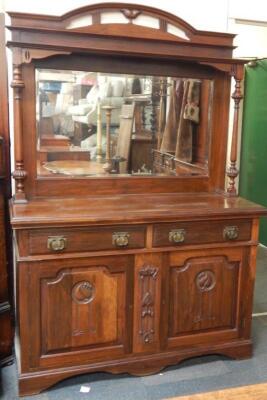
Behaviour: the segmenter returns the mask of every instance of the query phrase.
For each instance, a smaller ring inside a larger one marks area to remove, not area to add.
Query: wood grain
[[[66,253],[89,251],[114,250],[120,249],[113,240],[113,235],[122,232],[128,235],[129,242],[125,248],[129,249],[145,247],[145,234],[146,226],[118,226],[116,225],[111,227],[101,227],[88,229],[75,229],[69,230],[57,228],[58,229],[42,230],[33,230],[29,232],[28,245],[28,253],[33,255],[38,254],[53,254],[53,250],[48,248],[48,237],[64,237],[66,242],[66,246],[64,250],[60,251],[61,254]]]
[[[184,239],[182,243],[177,243],[177,247],[188,244],[230,242],[224,236],[223,232],[227,226],[235,226],[238,230],[238,236],[237,240],[249,240],[251,235],[251,228],[252,224],[246,220],[247,221],[237,220],[231,220],[231,224],[230,222],[217,220],[217,221],[186,222],[179,222],[168,224],[164,224],[154,225],[154,230],[153,243],[154,247],[169,246],[176,245],[169,238],[169,233],[174,230],[183,230],[184,234]]]
[[[135,223],[162,222],[183,220],[186,221],[193,219],[198,220],[225,218],[248,218],[253,216],[267,215],[267,210],[261,206],[241,198],[225,198],[225,196],[218,194],[209,194],[205,193],[199,194],[163,194],[137,195],[103,196],[93,196],[86,198],[71,198],[57,199],[49,198],[37,200],[33,200],[27,204],[15,204],[12,200],[10,204],[11,220],[13,228],[48,226],[71,226],[117,224]]]

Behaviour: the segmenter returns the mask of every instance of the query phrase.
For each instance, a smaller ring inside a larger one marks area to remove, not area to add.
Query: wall
[[[228,31],[237,34],[235,41],[236,48],[233,55],[238,58],[245,58],[249,59],[254,58],[263,58],[267,57],[267,9],[265,1],[259,0],[254,0],[253,3],[247,1],[233,0],[229,0]],[[237,164],[240,169],[241,139],[241,125],[243,117],[241,108],[240,119],[240,124],[238,148],[238,160]],[[231,136],[231,129],[229,129],[229,143]],[[231,112],[230,125],[232,122],[232,114]],[[229,145],[228,147],[228,158],[229,156]]]
[[[247,67],[245,85],[246,94],[244,105],[243,133],[242,138],[241,164],[240,179],[240,194],[250,200],[263,205],[267,207],[266,163],[267,149],[267,137],[266,133],[267,121],[267,60],[262,60],[257,62],[257,67]],[[260,225],[260,242],[267,247],[267,219],[262,217]]]

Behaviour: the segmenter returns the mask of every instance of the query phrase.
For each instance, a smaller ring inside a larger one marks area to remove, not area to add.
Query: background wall
[[[255,67],[246,67],[245,91],[246,93],[244,104],[244,112],[242,136],[241,166],[240,177],[240,195],[267,207],[266,163],[267,161],[267,135],[266,135],[267,121],[267,60],[260,60]],[[267,219],[262,217],[260,227],[260,242],[267,247]]]

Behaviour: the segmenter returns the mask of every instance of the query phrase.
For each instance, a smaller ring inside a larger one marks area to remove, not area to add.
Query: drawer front
[[[251,239],[251,230],[252,224],[250,220],[223,220],[225,221],[182,222],[163,224],[155,224],[153,232],[153,247],[171,246],[193,244],[226,242],[241,241],[246,241]]]
[[[103,227],[68,229],[33,230],[29,232],[29,247],[28,251],[30,255],[42,254],[65,253],[94,251],[139,248],[145,247],[145,240],[146,228],[143,226],[132,226],[128,227],[124,226],[114,226],[112,227]]]

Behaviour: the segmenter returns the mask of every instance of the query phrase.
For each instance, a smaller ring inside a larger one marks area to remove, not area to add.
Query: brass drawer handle
[[[172,243],[180,243],[184,242],[186,233],[185,229],[174,229],[176,230],[171,230],[169,233],[169,241]]]
[[[61,251],[65,249],[67,244],[67,239],[63,236],[50,236],[49,238],[48,236],[47,245],[48,249],[54,251]]]
[[[223,236],[225,240],[236,240],[238,238],[239,230],[237,226],[226,226],[223,231]]]
[[[126,247],[129,243],[129,237],[130,237],[129,233],[125,232],[114,232],[112,235],[112,244],[117,247]]]

